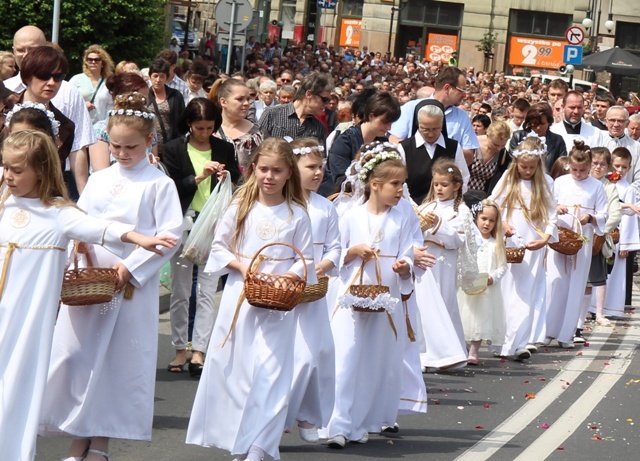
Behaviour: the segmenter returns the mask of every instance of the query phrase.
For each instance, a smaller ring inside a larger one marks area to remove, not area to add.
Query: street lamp
[[[408,0],[400,0],[400,6],[396,8],[396,0],[393,0],[393,4],[391,8],[391,15],[389,33],[387,52],[387,55],[391,56],[391,39],[393,28],[395,12],[399,12],[403,10],[408,4]]]

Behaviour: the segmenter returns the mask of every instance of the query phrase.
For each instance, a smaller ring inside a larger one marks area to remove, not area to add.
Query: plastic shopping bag
[[[207,201],[193,226],[185,243],[181,257],[188,259],[197,265],[202,265],[206,263],[210,253],[216,227],[223,214],[231,200],[232,194],[232,187],[230,178],[228,174],[226,179],[218,182]]]

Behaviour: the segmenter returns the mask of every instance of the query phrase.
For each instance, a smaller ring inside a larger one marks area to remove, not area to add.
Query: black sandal
[[[187,362],[184,362],[180,364],[172,364],[170,363],[167,367],[167,371],[171,373],[180,373],[184,372],[184,367],[186,363]]]
[[[199,363],[190,362],[188,366],[188,369],[191,377],[196,378],[200,378],[204,365],[205,364]]]

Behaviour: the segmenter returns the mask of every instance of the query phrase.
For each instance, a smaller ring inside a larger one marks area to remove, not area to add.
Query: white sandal
[[[110,459],[108,453],[95,449],[89,449],[87,452],[87,454],[91,453],[103,456],[104,457],[106,461],[110,461]]]

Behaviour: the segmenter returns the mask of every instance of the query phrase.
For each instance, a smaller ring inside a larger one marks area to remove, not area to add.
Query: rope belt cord
[[[0,278],[0,299],[2,299],[10,262],[13,253],[15,249],[38,250],[54,250],[63,252],[67,249],[59,247],[43,245],[33,246],[21,245],[14,242],[9,242],[5,244],[0,244],[0,248],[7,248]]]

